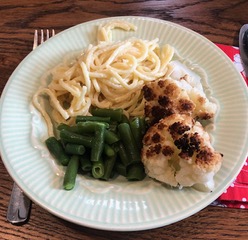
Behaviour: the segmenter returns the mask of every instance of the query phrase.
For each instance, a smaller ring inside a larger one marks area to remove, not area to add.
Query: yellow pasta
[[[112,42],[112,30],[115,28],[120,28],[127,31],[136,30],[136,26],[128,22],[122,21],[113,21],[99,27],[97,37],[98,45],[89,45],[87,49],[72,62],[66,61],[57,66],[51,70],[51,81],[47,86],[40,89],[33,95],[33,104],[40,112],[44,118],[48,127],[48,135],[53,136],[53,123],[58,123],[65,122],[70,123],[74,121],[76,115],[90,115],[90,106],[96,106],[102,108],[122,108],[127,116],[136,116],[143,115],[144,111],[144,102],[142,93],[142,89],[145,83],[157,79],[166,75],[170,72],[170,62],[174,54],[174,48],[167,44],[160,48],[157,38],[150,41],[136,38],[132,38],[122,41]],[[45,107],[39,99],[45,96],[48,96],[52,109],[52,113],[48,114]]]

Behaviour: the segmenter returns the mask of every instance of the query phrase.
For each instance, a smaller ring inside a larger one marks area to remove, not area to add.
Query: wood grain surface
[[[248,21],[248,0],[167,0],[163,1],[159,0],[146,1],[142,0],[135,1],[131,0],[76,1],[70,0],[8,0],[0,0],[0,90],[1,94],[11,74],[20,62],[32,49],[34,29],[54,29],[59,32],[77,24],[98,18],[127,15],[152,17],[167,20],[189,28],[201,34],[214,42],[238,46],[238,35],[240,27]],[[153,230],[133,232],[114,232],[91,229],[67,222],[52,215],[37,205],[33,204],[30,218],[27,223],[19,226],[13,225],[6,221],[6,213],[13,183],[1,160],[0,163],[0,239],[13,239],[17,240],[26,239],[82,239],[86,240],[93,239],[101,240],[106,239],[117,239],[121,240],[138,239],[242,239],[248,239],[248,210],[231,209],[209,206],[192,216],[179,222]]]

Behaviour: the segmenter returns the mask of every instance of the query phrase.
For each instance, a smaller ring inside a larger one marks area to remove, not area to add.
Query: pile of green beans
[[[139,181],[144,179],[146,175],[141,160],[142,139],[146,131],[146,123],[144,117],[135,117],[128,119],[123,113],[123,109],[107,109],[93,108],[91,111],[92,116],[77,116],[75,124],[71,126],[64,124],[60,124],[57,128],[59,137],[50,137],[45,141],[46,145],[50,152],[61,165],[66,166],[66,170],[63,185],[64,190],[70,190],[74,188],[77,174],[87,174],[97,179],[107,181],[119,175],[125,176],[128,181]]]

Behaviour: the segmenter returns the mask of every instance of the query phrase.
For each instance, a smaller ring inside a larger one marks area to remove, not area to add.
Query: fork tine
[[[34,49],[40,44],[41,44],[47,40],[51,37],[53,37],[55,34],[55,30],[53,29],[51,30],[51,34],[50,36],[50,31],[48,28],[45,32],[42,28],[39,32],[38,30],[35,30],[34,36],[33,49]],[[39,38],[40,36],[40,40]],[[40,35],[39,33],[40,32]]]
[[[44,41],[44,32],[42,28],[41,31],[41,38],[40,43],[41,45]]]
[[[33,49],[35,49],[38,45],[38,32],[39,31],[35,30],[33,44]]]
[[[48,40],[50,36],[49,35],[49,30],[47,28],[46,33],[46,40]]]
[[[55,36],[55,31],[56,30],[52,29],[52,36]]]

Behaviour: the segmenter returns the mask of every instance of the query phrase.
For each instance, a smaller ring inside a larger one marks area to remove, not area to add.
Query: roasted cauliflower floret
[[[143,87],[144,96],[145,100],[145,115],[148,119],[151,125],[157,122],[161,119],[175,113],[191,115],[193,118],[206,120],[213,118],[217,110],[217,105],[209,101],[203,91],[201,91],[197,88],[192,86],[185,80],[187,77],[185,76],[185,79],[182,79],[180,81],[169,78],[159,79],[155,81],[150,82]]]
[[[159,181],[170,185],[174,187],[188,187],[196,185],[201,185],[206,187],[207,189],[212,190],[214,186],[214,182],[213,178],[216,173],[220,169],[222,161],[222,155],[214,150],[211,144],[209,134],[205,131],[200,123],[187,114],[173,114],[171,115],[160,120],[160,121],[149,128],[143,139],[142,157],[142,161],[146,170],[147,175]]]

